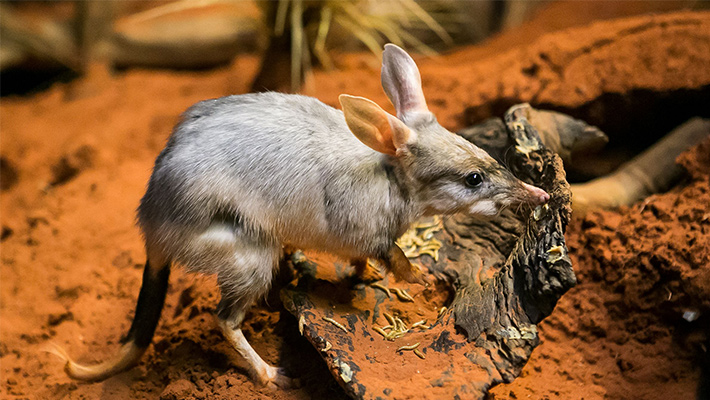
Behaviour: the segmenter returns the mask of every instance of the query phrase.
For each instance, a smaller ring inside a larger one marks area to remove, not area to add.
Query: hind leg
[[[224,335],[240,355],[245,359],[248,364],[250,372],[253,378],[262,385],[274,388],[289,388],[295,386],[293,380],[286,376],[283,369],[271,366],[262,359],[251,346],[244,336],[240,328],[244,315],[244,310],[234,310],[231,316],[225,319],[219,316],[219,324]]]
[[[241,329],[241,325],[247,310],[256,301],[268,292],[281,252],[280,247],[258,243],[236,245],[232,265],[222,267],[218,273],[218,280],[222,295],[217,311],[219,325],[225,337],[245,360],[254,379],[263,385],[274,387],[287,388],[293,386],[293,381],[284,375],[282,369],[274,367],[266,363],[256,352],[247,341]]]

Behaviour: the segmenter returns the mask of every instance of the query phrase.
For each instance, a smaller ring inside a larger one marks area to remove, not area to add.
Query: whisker
[[[440,216],[442,224],[442,225],[446,223],[452,218],[453,218],[453,215],[442,215]]]
[[[508,146],[510,147],[507,147],[503,154],[501,158],[501,163],[506,169],[510,170],[509,166],[510,162],[508,160],[509,155],[510,151],[514,148],[512,146]]]
[[[501,206],[499,210],[498,211],[495,216],[498,217],[500,217],[503,212],[507,209],[508,205],[507,204],[502,206]]]

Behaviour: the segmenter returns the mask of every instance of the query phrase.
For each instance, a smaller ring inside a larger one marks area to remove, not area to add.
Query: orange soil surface
[[[129,326],[140,285],[144,252],[134,216],[155,159],[182,111],[199,100],[246,92],[258,66],[258,60],[244,56],[225,69],[202,72],[174,72],[134,70],[110,76],[99,70],[71,84],[60,84],[29,98],[5,98],[0,102],[1,152],[3,159],[1,286],[0,291],[0,393],[3,398],[203,399],[252,398],[299,399],[344,397],[314,349],[299,335],[295,319],[280,308],[276,297],[250,311],[244,324],[248,340],[268,362],[283,365],[302,380],[303,388],[275,392],[255,386],[247,377],[241,361],[220,334],[212,315],[218,296],[214,280],[173,271],[165,308],[152,345],[138,367],[97,384],[76,383],[65,377],[60,360],[42,351],[50,342],[61,345],[82,362],[97,362],[113,354]],[[656,399],[693,398],[697,389],[706,336],[700,329],[710,308],[710,155],[710,141],[680,157],[692,176],[677,188],[626,209],[594,212],[574,219],[568,229],[568,244],[579,282],[540,326],[541,342],[517,381],[494,388],[490,398],[612,399]],[[552,48],[553,64],[541,64],[534,77],[524,71],[542,53],[527,49],[470,66],[460,61],[442,69],[440,60],[421,62],[429,105],[450,130],[467,124],[465,109],[485,103],[497,93],[525,101],[535,94],[562,107],[574,107],[596,97],[593,76],[605,76],[600,91],[625,90],[613,84],[608,66],[638,65],[638,53],[589,49],[586,61],[565,59],[560,43],[592,39],[567,32],[558,40],[544,36],[532,49]],[[686,60],[706,60],[710,52],[695,51],[695,41],[686,47],[667,45],[678,29],[692,32],[708,25],[708,14],[688,13],[675,19],[693,22],[685,25],[649,19],[662,27],[645,40],[675,52],[677,61],[656,71],[653,58],[643,75],[660,81],[658,90],[708,85],[706,67]],[[363,94],[385,105],[377,71],[369,68],[368,55],[349,56],[344,70],[317,74],[308,92],[334,106],[339,93]],[[597,25],[595,30],[606,33],[613,24],[623,30],[640,22]],[[700,319],[691,325],[680,317],[687,311],[700,312]],[[546,74],[556,61],[571,68],[565,73]],[[633,48],[646,39],[631,35],[624,45]],[[667,74],[678,69],[683,81]],[[584,62],[598,67],[584,69]],[[487,116],[479,108],[476,117]],[[559,94],[578,93],[570,98]]]

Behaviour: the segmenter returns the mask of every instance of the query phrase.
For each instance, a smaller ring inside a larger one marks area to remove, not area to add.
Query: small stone
[[[699,316],[699,312],[691,310],[685,310],[683,314],[683,319],[684,319],[689,322],[692,322],[696,320]]]
[[[188,399],[192,398],[192,394],[197,390],[194,384],[188,380],[184,379],[181,379],[176,381],[171,382],[163,391],[160,396],[160,400],[179,400]]]

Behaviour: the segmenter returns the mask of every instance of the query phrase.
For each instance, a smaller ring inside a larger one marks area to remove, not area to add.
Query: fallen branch
[[[675,159],[684,151],[703,140],[710,135],[710,119],[694,118],[675,129],[651,147],[630,161],[621,166],[617,171],[609,175],[581,184],[572,184],[572,206],[575,212],[585,212],[592,208],[610,208],[630,205],[652,194],[667,190],[684,175],[682,168],[675,163]]]
[[[591,154],[598,151],[607,144],[608,138],[601,130],[583,121],[558,112],[536,109],[525,103],[511,108],[522,114],[537,131],[543,144],[549,149],[558,154],[567,165],[573,164],[573,158],[575,154]],[[490,118],[482,123],[461,130],[457,133],[481,147],[500,160],[505,161],[506,156],[505,152],[514,145],[507,134],[504,122],[499,118]]]

